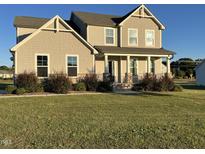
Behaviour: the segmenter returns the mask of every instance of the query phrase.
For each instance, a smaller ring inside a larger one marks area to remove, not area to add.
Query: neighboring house
[[[198,85],[204,85],[205,87],[205,60],[204,60],[195,68],[196,74],[196,81]]]
[[[13,77],[13,71],[7,70],[0,70],[0,78],[3,79],[12,79]]]
[[[70,20],[64,20],[58,16],[51,19],[17,16],[14,21],[17,33],[17,44],[10,50],[14,57],[15,75],[25,72],[36,72],[37,76],[41,78],[48,77],[48,75],[57,72],[64,72],[71,78],[75,79],[89,73],[95,73],[101,78],[107,79],[108,75],[112,75],[116,83],[130,82],[134,82],[142,78],[147,73],[153,73],[159,76],[163,76],[162,62],[162,58],[167,58],[167,73],[170,73],[170,60],[175,52],[166,50],[162,46],[162,33],[165,28],[163,24],[143,5],[141,5],[124,16],[118,16],[92,13],[82,12],[72,12]]]

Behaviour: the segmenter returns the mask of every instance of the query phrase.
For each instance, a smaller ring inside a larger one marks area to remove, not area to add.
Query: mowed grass
[[[157,93],[134,95],[106,94],[94,95],[66,96],[19,98],[0,98],[0,147],[3,148],[205,148],[205,90],[190,89],[180,93]],[[6,145],[3,141],[9,141]]]

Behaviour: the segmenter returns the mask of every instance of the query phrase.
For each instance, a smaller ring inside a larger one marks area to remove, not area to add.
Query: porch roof
[[[123,47],[107,46],[93,46],[102,54],[108,53],[113,54],[139,54],[156,55],[174,55],[175,53],[175,52],[167,50],[163,48],[139,48],[127,47]]]

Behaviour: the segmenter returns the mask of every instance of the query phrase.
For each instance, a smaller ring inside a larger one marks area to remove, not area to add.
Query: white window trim
[[[39,53],[35,54],[35,72],[36,76],[40,79],[48,78],[50,74],[50,55],[48,54],[42,53]],[[47,65],[48,71],[48,76],[46,77],[38,77],[37,74],[38,76],[37,71],[37,66],[38,68],[37,63],[37,56],[47,56],[48,60],[48,67]]]
[[[116,40],[115,35],[115,28],[108,27],[104,27],[104,45],[116,46],[115,45],[115,38]],[[106,43],[106,30],[108,29],[112,29],[113,31],[113,44],[110,44]]]
[[[155,34],[155,30],[151,29],[146,29],[145,32],[145,46],[148,47],[155,47],[155,40],[156,42]],[[150,31],[154,32],[154,40],[153,45],[147,45],[146,38],[146,34],[149,30]]]
[[[136,75],[139,75],[139,69],[138,71],[139,67],[139,59],[135,57],[131,57],[130,60],[131,62],[132,59],[136,59],[136,63],[137,67],[136,68],[137,70]],[[130,66],[129,67],[130,69]]]
[[[132,46],[137,47],[138,45],[138,29],[136,28],[128,28],[128,46]],[[131,30],[135,30],[137,35],[136,34],[137,40],[137,44],[130,44],[130,37],[129,33],[130,35],[129,31]]]
[[[66,68],[65,66],[66,70],[66,75],[70,78],[77,78],[79,73],[79,55],[73,54],[66,54],[65,59],[65,64]],[[68,58],[69,57],[77,57],[77,76],[68,76],[68,64],[67,66],[68,60],[67,62]]]

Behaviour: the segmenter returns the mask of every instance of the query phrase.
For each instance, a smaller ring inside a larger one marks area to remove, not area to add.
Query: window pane
[[[106,36],[108,36],[113,37],[114,33],[114,30],[112,29],[106,29]]]
[[[76,57],[72,56],[68,56],[68,58],[67,65],[70,66],[77,66],[77,57],[75,56]]]
[[[154,44],[154,38],[155,40],[154,35],[154,31],[146,31],[146,45],[149,46],[153,46]]]
[[[136,45],[137,45],[137,30],[129,30],[129,44]]]
[[[132,44],[137,44],[137,38],[129,38],[129,43]]]
[[[106,29],[106,35],[105,33],[106,37],[106,44],[114,44],[114,29]]]
[[[129,36],[132,37],[137,37],[137,31],[135,30],[129,30]]]
[[[37,56],[37,66],[47,66],[48,64],[48,57],[46,56]]]
[[[106,44],[114,44],[114,38],[112,37],[106,37]]]
[[[68,76],[77,76],[77,67],[68,67]]]
[[[37,70],[37,76],[40,77],[47,77],[48,75],[48,68],[46,67],[38,67]]]

